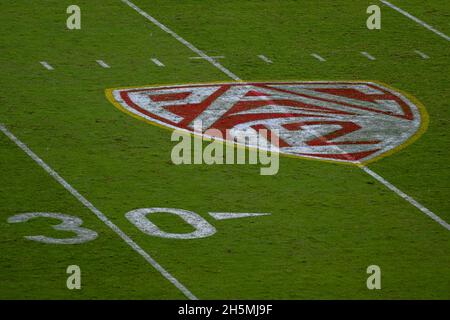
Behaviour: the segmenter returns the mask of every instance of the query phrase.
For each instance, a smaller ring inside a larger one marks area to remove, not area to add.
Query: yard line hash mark
[[[178,41],[187,47],[192,51],[198,55],[202,57],[231,78],[236,81],[241,81],[241,79],[213,58],[208,56],[206,53],[199,49],[167,27],[154,18],[144,11],[142,10],[129,0],[121,0],[122,2],[130,7],[151,22],[162,30],[167,33],[173,37]]]
[[[165,269],[135,242],[110,220],[88,200],[82,195],[54,170],[37,155],[26,145],[7,129],[4,125],[0,124],[0,131],[2,132],[23,151],[43,169],[81,203],[93,213],[123,240],[135,251],[138,253],[151,265],[165,278],[181,291],[184,295],[190,299],[195,300],[197,299],[190,291]]]
[[[263,55],[258,55],[259,58],[263,61],[267,63],[272,64],[273,62],[272,60]]]
[[[120,0],[126,4],[148,20],[173,37],[198,55],[203,57],[213,65],[231,78],[236,81],[242,81],[239,77],[232,72],[197,48],[189,42],[180,37],[180,36],[151,16],[145,12],[128,0]],[[392,191],[399,195],[409,203],[417,208],[439,223],[448,230],[450,230],[448,223],[443,220],[433,213],[428,209],[420,204],[416,200],[404,193],[386,180],[368,168],[360,164],[362,170],[376,179]],[[379,0],[383,2],[390,5],[390,3],[383,0]],[[432,218],[435,217],[440,220]],[[395,8],[400,9],[394,6]],[[443,36],[448,37],[442,34]]]
[[[110,68],[110,66],[102,60],[96,60],[96,61],[101,67],[106,68]]]
[[[165,66],[161,61],[156,58],[152,58],[151,61],[156,65],[160,67],[165,67]]]
[[[396,6],[385,0],[379,0],[383,3],[396,11],[400,13],[419,24],[443,38],[448,41],[450,41],[450,37],[421,20],[402,9]]]
[[[426,54],[418,50],[415,50],[414,52],[421,56],[423,59],[429,59],[430,57]]]
[[[325,59],[319,55],[315,53],[314,53],[312,54],[311,55],[311,56],[322,62],[324,62],[327,60]]]
[[[366,57],[370,60],[373,61],[377,59],[371,55],[367,52],[361,52],[362,55]]]
[[[54,70],[54,69],[48,62],[44,61],[40,61],[40,64],[46,68],[48,70]]]

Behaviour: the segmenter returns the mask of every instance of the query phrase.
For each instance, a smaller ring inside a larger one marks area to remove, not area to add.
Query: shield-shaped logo
[[[373,82],[276,82],[239,83],[206,84],[108,89],[107,96],[117,107],[147,121],[175,129],[181,129],[195,134],[194,123],[201,121],[203,130],[216,129],[232,140],[225,132],[265,129],[279,136],[277,148],[280,153],[295,156],[359,164],[376,159],[411,141],[425,129],[427,116],[422,106],[406,95],[384,85]]]

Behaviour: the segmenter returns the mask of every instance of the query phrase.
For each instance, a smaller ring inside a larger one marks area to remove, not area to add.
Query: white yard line
[[[54,69],[48,62],[44,61],[40,61],[40,64],[46,68],[46,69],[50,70],[54,70]]]
[[[322,62],[325,62],[326,60],[326,59],[315,53],[311,54],[311,56]]]
[[[210,58],[217,59],[222,59],[226,57],[224,56],[210,56]],[[189,59],[206,59],[203,57],[197,56],[199,57],[189,57]]]
[[[415,50],[414,52],[421,56],[423,59],[429,59],[430,57],[426,54],[418,50]]]
[[[269,64],[272,64],[273,62],[272,60],[263,55],[258,55],[259,58],[263,61]]]
[[[101,67],[106,68],[110,68],[110,66],[102,60],[96,60],[96,61]]]
[[[165,67],[165,66],[161,61],[156,58],[152,58],[151,61],[156,65],[160,67]]]
[[[429,217],[438,223],[446,229],[450,231],[450,224],[445,221],[438,216],[430,210],[402,191],[396,187],[379,175],[367,167],[365,166],[360,167],[367,173],[378,181],[384,185],[389,189],[421,211]]]
[[[139,254],[164,277],[168,280],[184,294],[187,298],[195,300],[197,299],[188,289],[166,270],[135,242],[110,220],[99,210],[64,179],[38,156],[26,145],[10,132],[4,125],[0,124],[0,131],[2,132],[21,149],[53,178],[71,194],[80,202],[100,219],[104,223],[129,245],[131,248]]]
[[[414,16],[402,9],[385,0],[380,0],[381,2],[400,13],[419,24],[438,35],[448,41],[450,41],[450,37],[426,23]]]
[[[367,52],[361,52],[362,55],[368,58],[368,59],[373,61],[377,59],[371,55]]]
[[[130,7],[151,22],[165,32],[169,34],[199,56],[203,57],[207,61],[213,65],[227,75],[232,79],[236,81],[241,81],[241,79],[214,59],[201,50],[200,50],[183,38],[151,16],[147,13],[142,10],[129,0],[120,0],[124,3]]]

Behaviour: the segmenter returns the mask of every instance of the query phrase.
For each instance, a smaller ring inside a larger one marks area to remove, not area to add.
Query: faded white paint
[[[165,66],[161,61],[156,58],[152,58],[151,61],[156,65],[160,67],[165,67]]]
[[[376,60],[376,58],[372,56],[372,55],[367,52],[361,52],[362,55],[366,57],[370,60],[372,61]]]
[[[201,216],[194,212],[186,210],[173,208],[144,208],[131,211],[125,214],[126,218],[140,230],[148,235],[164,238],[173,239],[196,239],[208,237],[216,233],[215,227],[213,226]],[[192,226],[195,230],[189,233],[169,233],[162,230],[155,224],[149,220],[149,216],[155,213],[163,213],[176,215]]]
[[[424,59],[429,59],[430,57],[426,54],[418,50],[413,51],[416,53]]]
[[[34,213],[25,213],[16,215],[8,218],[8,223],[19,223],[28,221],[39,217],[56,219],[61,221],[61,223],[57,225],[51,225],[54,230],[64,231],[76,233],[76,237],[66,238],[54,238],[41,235],[35,236],[25,236],[26,239],[51,244],[78,244],[87,242],[96,239],[98,235],[95,231],[81,227],[83,222],[80,218],[60,213],[32,212]]]
[[[110,67],[107,63],[102,60],[96,60],[96,61],[101,67],[106,68],[110,68]]]
[[[322,62],[325,62],[326,60],[326,59],[319,55],[315,53],[314,53],[312,54],[311,55],[311,56]]]
[[[270,213],[245,213],[225,212],[209,212],[209,215],[213,217],[214,219],[219,220],[234,219],[252,217],[264,216],[271,215]]]
[[[48,70],[54,70],[54,69],[48,62],[44,61],[40,61],[40,64]]]
[[[269,64],[272,64],[273,62],[272,60],[263,55],[258,55],[259,58],[263,61]]]

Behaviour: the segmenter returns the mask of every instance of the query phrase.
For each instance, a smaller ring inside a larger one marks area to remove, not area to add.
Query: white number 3
[[[13,216],[8,219],[8,223],[19,223],[28,221],[28,220],[40,217],[57,219],[63,221],[60,224],[51,226],[56,230],[73,232],[77,235],[76,237],[60,239],[48,237],[42,235],[32,236],[25,236],[26,239],[51,244],[77,244],[87,242],[96,239],[98,235],[95,231],[86,228],[80,227],[83,223],[82,219],[68,215],[59,213],[53,213],[36,212],[32,213],[24,213]]]

